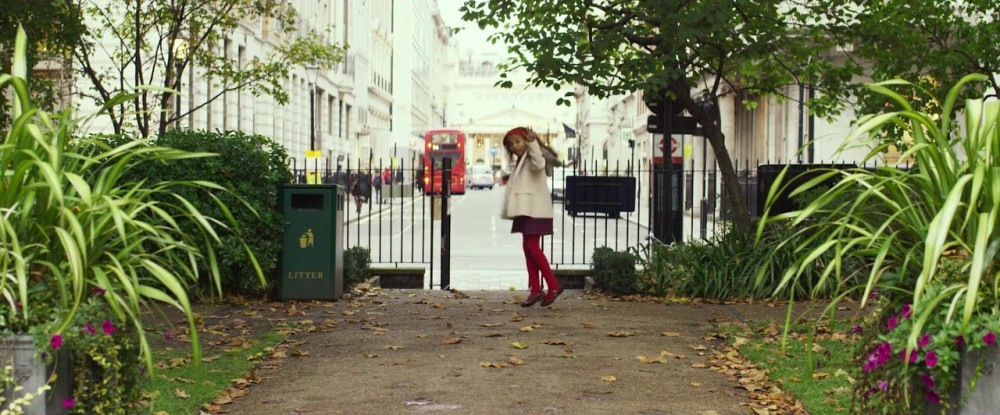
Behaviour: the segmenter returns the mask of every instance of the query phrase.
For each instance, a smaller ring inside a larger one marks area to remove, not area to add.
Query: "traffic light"
[[[685,109],[678,102],[666,97],[665,93],[659,92],[644,95],[644,101],[653,114],[647,118],[647,131],[651,133],[665,134],[667,129],[667,124],[669,120],[669,134],[680,134],[703,135],[703,131],[693,117],[681,115]],[[716,101],[703,94],[695,100],[707,111],[714,122],[718,122],[719,116],[719,108]]]

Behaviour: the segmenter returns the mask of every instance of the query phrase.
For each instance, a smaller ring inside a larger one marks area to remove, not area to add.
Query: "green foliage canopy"
[[[142,0],[95,2],[78,0],[85,4],[88,26],[83,47],[77,48],[74,56],[78,69],[93,87],[86,95],[101,104],[108,101],[117,91],[140,89],[137,98],[109,111],[116,135],[136,130],[142,137],[165,132],[169,125],[202,108],[230,91],[246,91],[256,96],[269,95],[280,105],[289,101],[283,83],[297,65],[330,68],[342,59],[346,46],[327,42],[323,31],[299,32],[299,16],[289,2],[278,0]],[[277,46],[265,56],[252,56],[241,62],[239,57],[220,52],[240,26],[247,23],[260,25],[264,39]],[[195,69],[212,83],[211,94],[204,102],[197,102],[184,112],[178,112],[172,105],[173,90],[180,88],[185,71]]]
[[[527,2],[512,0],[467,0],[462,7],[463,19],[476,22],[481,28],[495,31],[489,39],[507,44],[512,58],[500,66],[504,77],[513,70],[521,68],[529,72],[529,83],[560,89],[566,83],[586,87],[588,93],[599,98],[641,90],[650,93],[662,91],[673,98],[702,125],[715,153],[726,188],[732,194],[740,194],[739,183],[725,143],[725,136],[709,114],[692,96],[692,89],[702,89],[711,100],[731,94],[746,105],[752,105],[759,96],[775,96],[782,100],[789,86],[808,85],[822,92],[812,105],[812,111],[836,112],[857,69],[853,66],[838,66],[825,57],[837,48],[837,39],[826,35],[820,11],[802,4],[791,4],[783,0],[737,0],[670,2],[646,0],[617,1],[607,0],[542,0]],[[750,225],[750,218],[742,198],[730,198],[737,226],[746,230]],[[568,91],[559,103],[568,103],[575,91]],[[500,86],[511,87],[511,81],[501,80]]]

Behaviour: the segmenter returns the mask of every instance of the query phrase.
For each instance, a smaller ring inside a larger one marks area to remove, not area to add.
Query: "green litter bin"
[[[285,300],[336,300],[342,297],[344,288],[343,267],[343,241],[345,194],[344,187],[337,185],[284,185],[281,191],[281,207],[285,223],[281,264],[280,297]]]

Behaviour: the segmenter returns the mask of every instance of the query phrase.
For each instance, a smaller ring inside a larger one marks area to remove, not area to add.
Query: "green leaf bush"
[[[369,249],[361,246],[355,246],[345,250],[343,255],[344,265],[344,286],[345,290],[349,289],[351,286],[366,282],[371,276],[370,265],[371,261]]]
[[[47,113],[32,104],[24,55],[27,41],[20,30],[15,43],[12,74],[0,74],[0,89],[12,93],[12,122],[0,145],[0,335],[32,335],[41,358],[63,351],[76,355],[74,371],[80,370],[71,401],[62,402],[76,414],[135,413],[129,403],[135,399],[135,371],[154,368],[142,314],[149,306],[160,305],[182,310],[186,318],[195,362],[200,360],[201,350],[188,292],[194,286],[221,286],[216,247],[222,243],[218,233],[239,225],[231,215],[207,216],[183,195],[186,188],[223,195],[229,190],[207,181],[128,180],[147,163],[168,163],[181,159],[206,158],[214,155],[149,145],[144,140],[112,145],[98,138],[79,136],[77,126],[82,123],[69,112]],[[134,94],[119,94],[105,104],[105,110],[135,98]],[[259,268],[252,272],[263,282]],[[101,332],[89,330],[99,323]]]
[[[132,171],[131,179],[152,182],[174,181],[187,182],[213,182],[227,190],[223,192],[211,192],[195,187],[182,188],[176,192],[191,202],[196,209],[211,217],[225,217],[231,215],[238,226],[219,231],[220,242],[214,247],[218,259],[221,290],[224,295],[259,296],[264,288],[256,278],[251,256],[256,259],[267,280],[267,287],[277,287],[277,268],[282,247],[283,217],[280,211],[279,191],[281,186],[292,181],[292,174],[286,162],[288,156],[284,147],[265,136],[246,134],[238,131],[218,132],[183,130],[172,130],[156,138],[152,145],[194,152],[218,154],[218,157],[177,159],[159,163],[147,163]],[[183,221],[180,226],[193,231],[197,224]],[[199,288],[203,292],[216,288],[202,284]]]
[[[761,224],[789,223],[804,243],[795,251],[796,260],[782,277],[782,285],[799,284],[812,267],[813,259],[829,255],[829,264],[822,277],[836,283],[820,285],[837,287],[838,295],[859,298],[863,307],[876,297],[883,312],[867,324],[870,332],[881,334],[872,338],[859,360],[876,362],[864,368],[865,377],[856,392],[873,413],[910,413],[924,402],[958,405],[948,401],[957,359],[946,358],[975,340],[995,348],[996,317],[1000,311],[1000,158],[1000,101],[975,99],[965,101],[963,122],[956,120],[956,101],[971,88],[975,94],[985,95],[988,76],[970,74],[956,83],[944,98],[929,97],[941,103],[940,112],[930,113],[915,108],[912,96],[931,96],[917,84],[896,80],[869,85],[870,90],[885,97],[885,112],[861,117],[847,144],[871,144],[870,160],[887,151],[884,135],[901,128],[913,141],[901,158],[913,160],[913,168],[906,170],[887,167],[830,171],[823,176],[840,178],[838,184],[800,210],[766,218]],[[866,274],[855,282],[844,277],[845,261],[861,256],[866,264]],[[819,184],[817,180],[800,186],[793,193],[807,192]],[[896,360],[912,352],[905,365],[889,364],[889,356]],[[920,399],[911,399],[914,392],[924,392]],[[898,323],[905,314],[906,324]]]
[[[833,281],[821,279],[832,253],[813,259],[812,266],[805,271],[803,277],[792,284],[782,284],[785,270],[797,261],[795,253],[803,241],[794,230],[784,225],[769,226],[759,241],[753,234],[728,230],[709,239],[669,245],[657,244],[632,249],[640,263],[640,288],[642,293],[660,296],[670,293],[684,296],[719,300],[778,297],[783,298],[801,298],[811,295],[830,299],[839,292]],[[851,274],[859,279],[863,264],[859,259],[845,259],[845,274]]]
[[[594,249],[592,260],[592,275],[594,279],[595,286],[599,289],[607,291],[615,295],[626,295],[635,294],[638,290],[638,275],[636,271],[637,257],[632,253],[627,251],[623,252],[616,251],[608,247],[599,247]]]

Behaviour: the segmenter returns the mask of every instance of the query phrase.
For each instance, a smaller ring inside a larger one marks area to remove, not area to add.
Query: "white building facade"
[[[299,20],[296,26],[297,33],[322,32],[326,44],[348,46],[343,61],[331,68],[311,68],[304,66],[289,68],[290,75],[282,84],[290,99],[284,106],[268,95],[255,96],[248,90],[222,91],[222,87],[206,77],[203,68],[188,66],[181,82],[180,113],[192,112],[173,127],[203,130],[235,130],[268,136],[286,147],[290,156],[289,165],[299,169],[332,169],[350,162],[351,168],[362,167],[371,161],[411,155],[420,145],[415,141],[427,126],[443,124],[444,113],[444,80],[439,75],[451,36],[440,17],[437,0],[332,0],[328,1],[290,0]],[[264,18],[243,22],[219,44],[211,47],[241,67],[256,59],[263,59],[278,46],[287,44],[289,38],[277,31],[276,23]],[[90,99],[74,99],[81,114],[93,114],[98,108]],[[110,120],[99,118],[89,125],[90,132],[112,132]],[[91,57],[94,66],[111,68],[111,56],[98,53]],[[74,82],[78,94],[87,93],[91,83],[78,74]],[[117,42],[109,32],[103,34],[104,47],[95,51],[112,51]],[[307,159],[307,152],[320,155]]]

